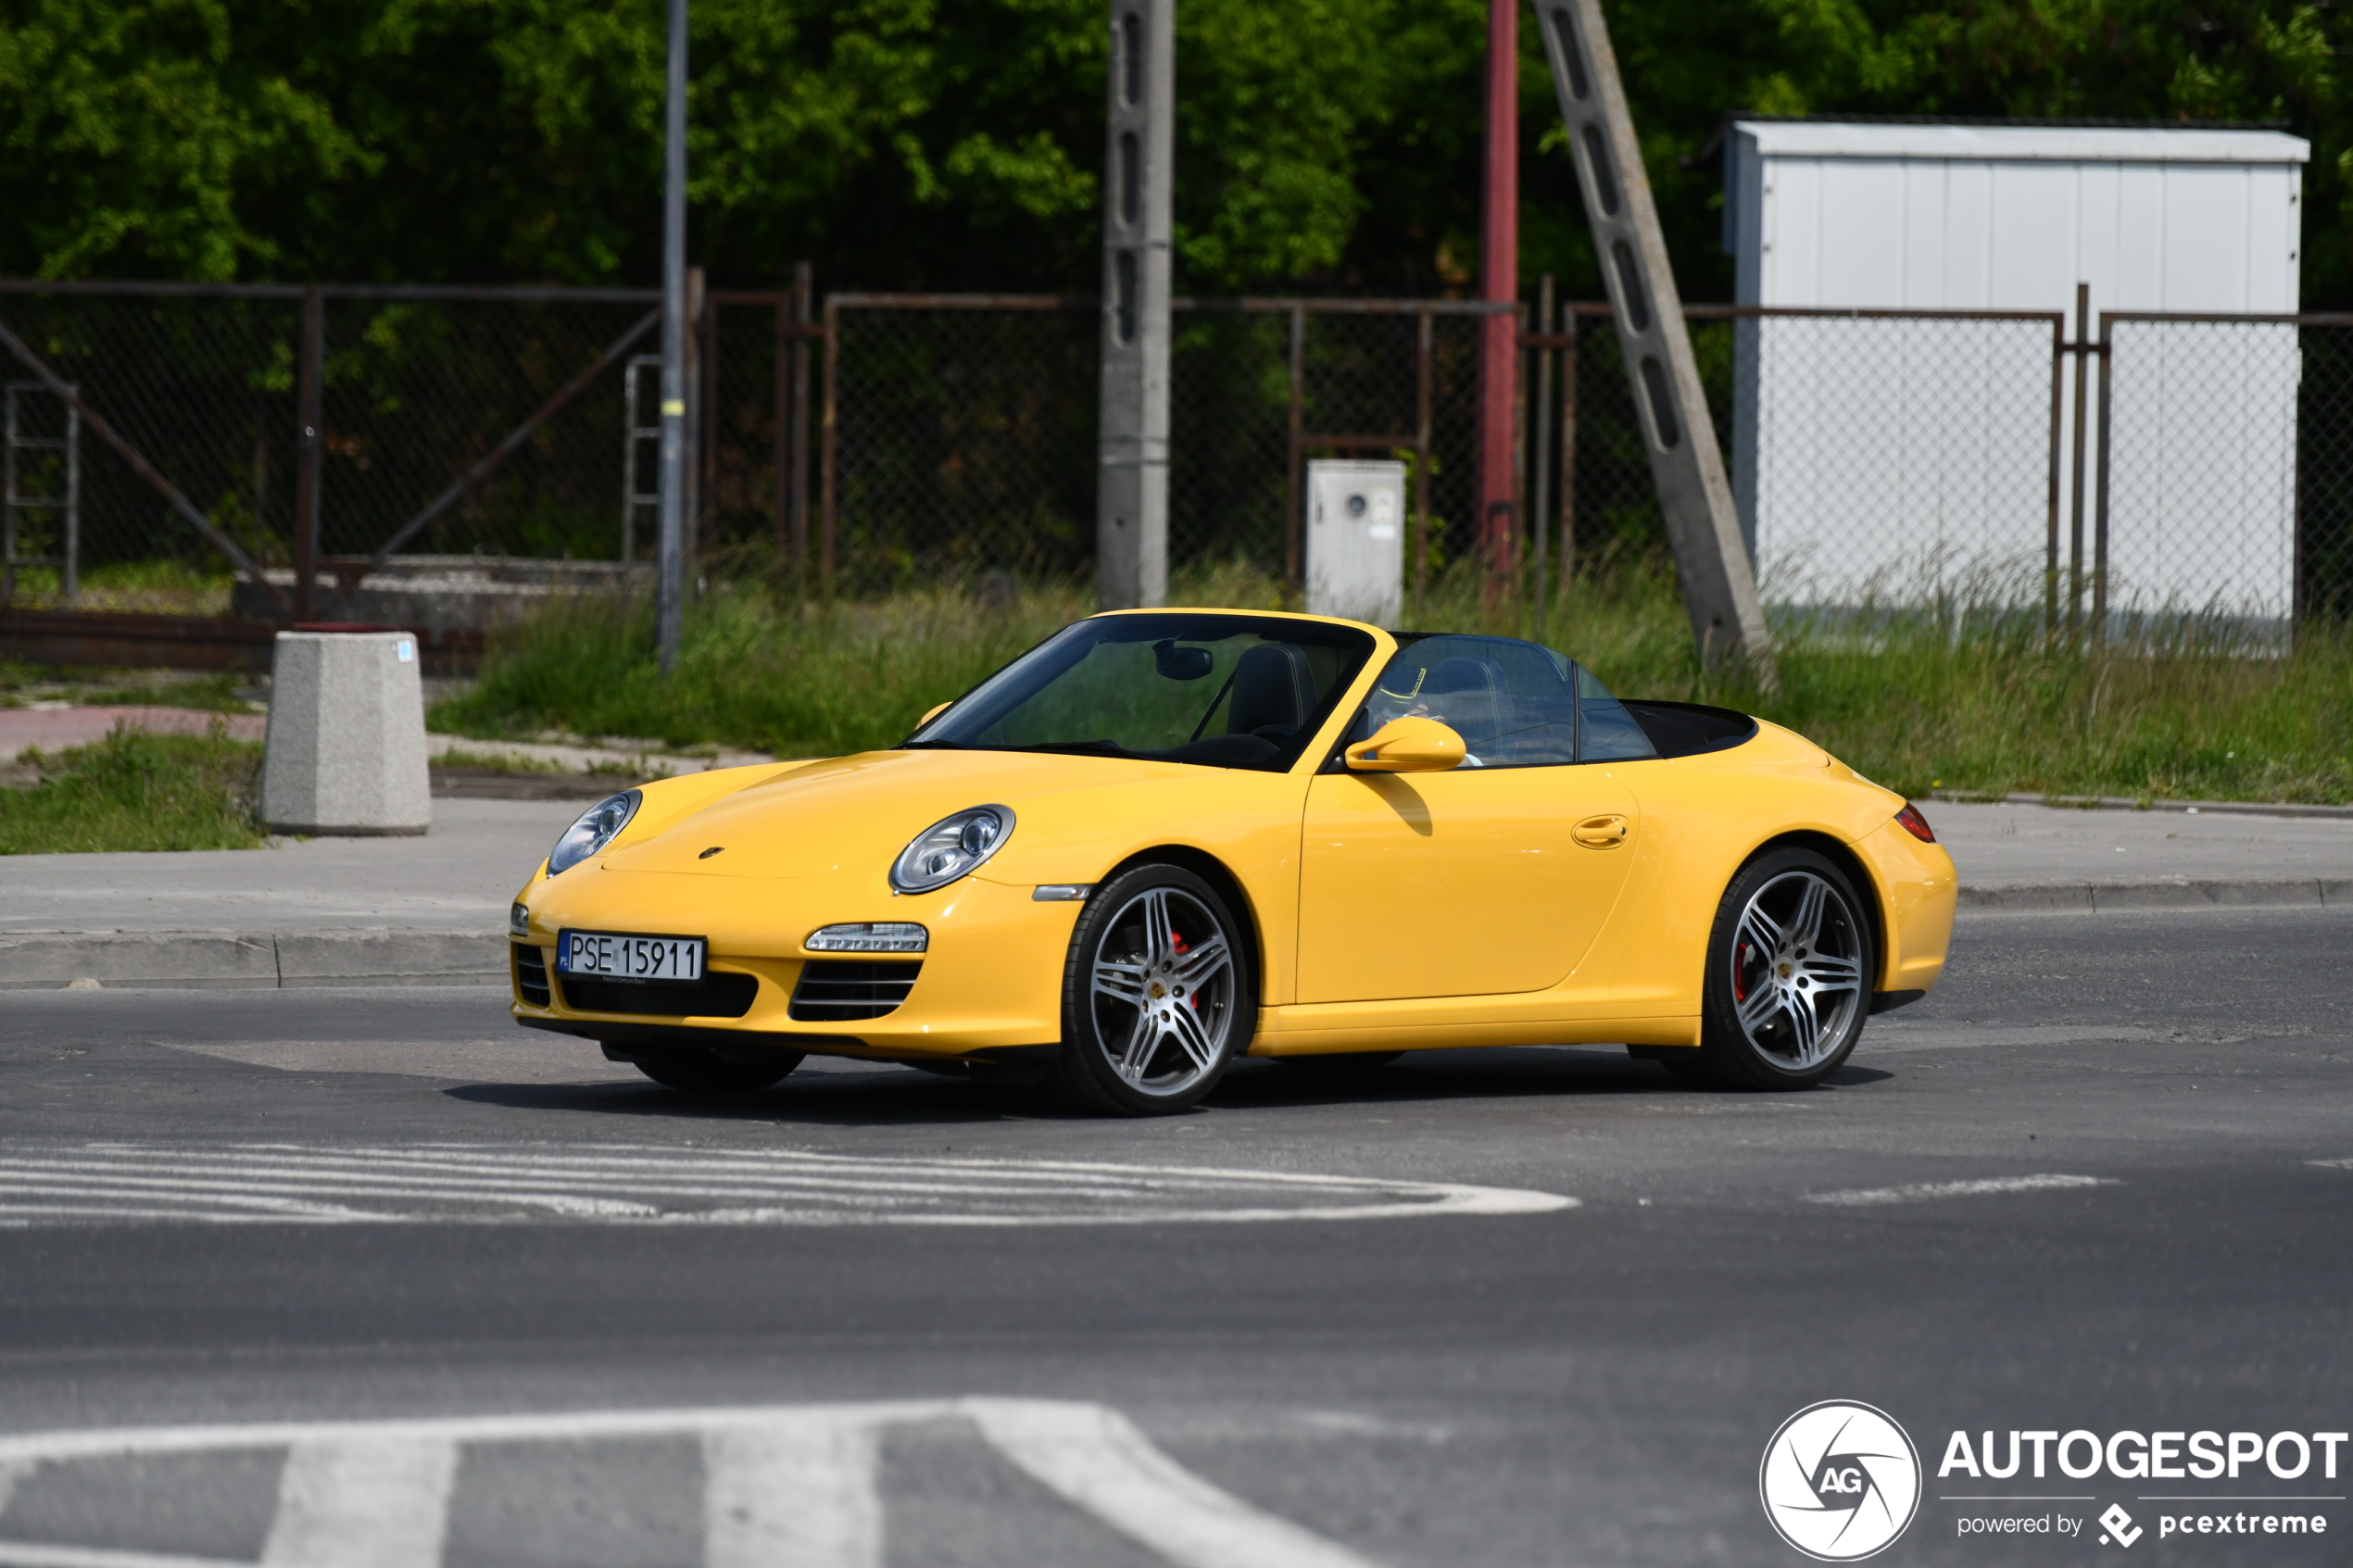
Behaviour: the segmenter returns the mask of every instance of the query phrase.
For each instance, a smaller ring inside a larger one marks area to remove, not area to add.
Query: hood
[[[1035,753],[927,750],[863,752],[764,779],[699,808],[647,837],[607,853],[600,863],[610,870],[778,879],[808,876],[842,869],[872,868],[878,875],[917,834],[955,811],[980,805],[1007,805],[1015,814],[1013,843],[1020,843],[1034,808],[1060,797],[1164,782],[1179,785],[1202,774],[1199,767],[1123,759]]]

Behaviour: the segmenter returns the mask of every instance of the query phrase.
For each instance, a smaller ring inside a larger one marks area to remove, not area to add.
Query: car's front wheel
[[[1868,1016],[1875,960],[1871,929],[1853,884],[1836,864],[1811,850],[1789,847],[1758,856],[1733,879],[1719,906],[1707,952],[1701,1048],[1673,1064],[1728,1087],[1781,1089],[1810,1086],[1833,1073],[1852,1051]]]
[[[803,1053],[765,1048],[749,1048],[740,1052],[711,1049],[685,1049],[632,1057],[633,1064],[649,1079],[671,1088],[699,1093],[747,1093],[767,1088],[791,1073],[804,1060]]]
[[[1185,1110],[1213,1091],[1233,1055],[1247,1047],[1255,1024],[1256,993],[1250,948],[1233,911],[1204,880],[1181,867],[1152,863],[1129,871],[1094,891],[1077,921],[1065,966],[1063,1043],[1050,1079],[1066,1103],[1094,1113],[1152,1115]]]

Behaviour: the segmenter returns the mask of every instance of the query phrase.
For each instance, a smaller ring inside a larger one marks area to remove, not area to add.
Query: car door
[[[1384,671],[1351,735],[1359,738],[1391,718],[1414,712],[1447,722],[1466,739],[1466,764],[1445,772],[1387,774],[1327,770],[1311,780],[1302,822],[1298,1000],[1312,1003],[1526,992],[1549,988],[1568,976],[1593,943],[1624,885],[1640,826],[1639,805],[1619,766],[1577,760],[1573,665],[1549,650],[1510,639],[1447,636],[1416,640]]]

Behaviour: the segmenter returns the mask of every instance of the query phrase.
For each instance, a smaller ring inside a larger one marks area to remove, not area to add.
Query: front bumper
[[[542,880],[527,891],[530,933],[512,946],[535,951],[549,973],[544,1003],[522,961],[515,964],[513,1016],[522,1024],[648,1049],[698,1044],[773,1047],[818,1053],[892,1059],[945,1058],[1059,1041],[1063,970],[1079,903],[1034,900],[1033,889],[970,877],[933,894],[895,898],[887,888],[846,888],[838,876],[770,880],[598,870],[569,885],[561,879]],[[702,935],[708,943],[707,973],[751,975],[758,988],[740,1017],[601,1012],[568,1005],[562,975],[552,972],[557,933],[565,928]],[[846,956],[807,952],[801,943],[821,926],[860,921],[916,922],[928,931],[928,949],[905,1000],[879,1018],[794,1020],[790,1006],[805,965]]]

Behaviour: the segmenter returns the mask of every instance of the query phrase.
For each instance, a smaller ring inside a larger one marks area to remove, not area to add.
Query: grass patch
[[[163,735],[119,727],[102,741],[53,753],[27,750],[18,762],[39,776],[29,788],[0,788],[0,855],[131,850],[148,851],[262,847],[265,839],[255,819],[262,746],[228,738],[218,721],[208,735]]]
[[[2353,800],[2353,639],[2342,629],[2310,628],[2289,657],[2246,659],[2193,646],[2051,652],[2031,628],[1961,613],[1894,613],[1870,621],[1868,634],[1796,626],[1779,633],[1779,689],[1768,696],[1742,673],[1702,671],[1668,568],[1642,557],[1602,564],[1547,606],[1540,638],[1579,659],[1621,695],[1714,702],[1752,711],[1805,734],[1866,774],[1905,793],[2039,791],[2154,799]],[[666,682],[656,670],[650,611],[596,599],[567,600],[495,640],[475,690],[434,706],[434,728],[491,739],[547,733],[644,735],[676,746],[718,743],[798,756],[835,754],[895,743],[934,704],[950,698],[1091,605],[1078,590],[1036,590],[993,608],[950,591],[790,615],[755,583],[720,587],[689,613],[679,671]],[[1535,607],[1518,599],[1488,606],[1475,578],[1456,573],[1407,607],[1408,627],[1539,636]],[[1173,585],[1172,602],[1270,608],[1280,600],[1274,583],[1243,568],[1192,572]]]

